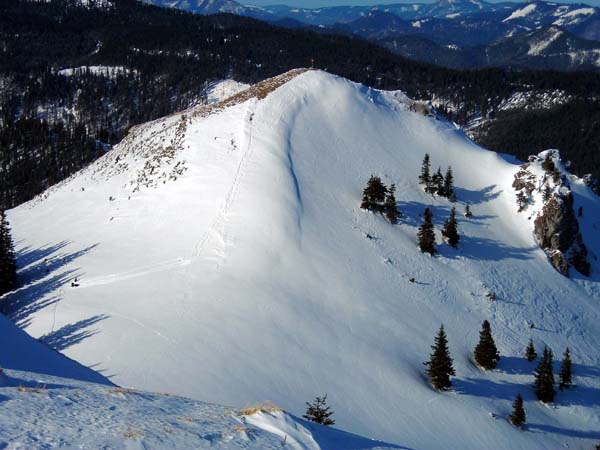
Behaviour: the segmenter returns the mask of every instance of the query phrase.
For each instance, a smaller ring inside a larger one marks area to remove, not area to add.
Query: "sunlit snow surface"
[[[244,405],[267,399],[298,415],[304,411],[304,402],[327,392],[339,428],[412,448],[495,449],[590,448],[600,440],[600,324],[598,266],[600,214],[597,198],[578,180],[573,180],[576,208],[583,205],[582,230],[592,259],[592,277],[561,277],[534,241],[530,213],[518,213],[512,183],[519,162],[479,148],[446,121],[412,112],[409,99],[397,92],[379,92],[317,70],[301,74],[269,94],[266,88],[251,96],[194,110],[135,128],[122,144],[88,168],[35,200],[8,212],[19,254],[26,288],[7,299],[21,306],[12,313],[27,331],[126,387],[184,395],[219,404]],[[558,395],[556,405],[546,406],[534,401],[532,365],[521,357],[530,336],[540,352],[547,343],[559,358],[567,345],[572,349],[576,388]],[[431,389],[422,374],[434,335],[442,322],[446,328],[457,372],[454,392],[440,394]],[[457,206],[461,239],[458,251],[440,243],[435,259],[418,252],[415,237],[424,207],[432,207],[438,233],[452,206]],[[387,184],[395,183],[403,217],[397,226],[359,208],[362,190],[371,173],[380,175]],[[434,170],[453,165],[458,204],[425,194],[416,181],[425,151],[431,155]],[[489,319],[503,359],[498,369],[485,374],[469,361],[483,319]],[[528,417],[528,431],[515,430],[505,419],[518,392],[523,394]],[[467,221],[462,215],[467,201],[475,216]],[[488,292],[497,293],[496,303],[485,298]]]

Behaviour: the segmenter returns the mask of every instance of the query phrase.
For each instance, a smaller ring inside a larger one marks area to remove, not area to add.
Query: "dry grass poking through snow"
[[[243,416],[249,416],[257,413],[262,411],[265,412],[275,412],[284,411],[280,407],[270,402],[264,402],[257,405],[245,407],[239,411],[239,414]]]
[[[201,119],[222,111],[227,108],[243,103],[253,98],[261,100],[267,97],[270,93],[301,74],[311,69],[302,68],[292,70],[280,75],[260,82],[232,96],[214,104],[194,107],[151,122],[132,127],[126,137],[110,152],[97,163],[84,170],[91,170],[93,178],[107,178],[128,171],[132,159],[145,161],[135,177],[128,184],[135,192],[143,188],[155,188],[170,181],[176,181],[187,170],[186,161],[177,159],[179,151],[182,150],[188,124],[195,119]]]
[[[47,390],[45,385],[39,385],[41,386],[34,387],[18,386],[17,389],[18,392],[27,393],[36,393],[41,394],[46,392]]]

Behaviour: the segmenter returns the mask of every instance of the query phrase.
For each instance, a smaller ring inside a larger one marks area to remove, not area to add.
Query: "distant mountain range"
[[[583,4],[564,4],[536,1],[528,3],[489,3],[478,0],[441,0],[435,3],[398,4],[377,6],[341,6],[312,9],[291,7],[283,5],[260,7],[241,4],[233,0],[144,0],[155,5],[178,8],[201,14],[228,13],[252,17],[286,27],[316,27],[323,32],[332,32],[356,35],[380,44],[400,54],[414,59],[456,68],[474,68],[496,66],[516,68],[567,70],[600,70],[600,9]]]

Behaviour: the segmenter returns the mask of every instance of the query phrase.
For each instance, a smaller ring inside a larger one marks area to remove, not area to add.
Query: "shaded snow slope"
[[[382,450],[400,448],[300,420],[282,411],[263,411],[244,417],[238,409],[200,402],[181,397],[118,388],[47,376],[35,376],[28,372],[7,371],[0,374],[0,446],[11,449],[84,448],[91,449],[108,448],[112,449],[179,450],[201,449],[246,450],[266,450],[287,448],[299,450]]]
[[[57,332],[63,337],[60,349],[77,360],[109,372],[117,384],[155,391],[165,391],[223,404],[243,404],[268,399],[297,414],[303,412],[304,402],[327,392],[340,428],[414,448],[481,449],[587,448],[600,439],[600,318],[597,262],[592,259],[592,277],[568,279],[557,274],[535,242],[528,214],[518,214],[512,182],[519,163],[478,147],[447,122],[411,112],[411,101],[400,93],[375,91],[323,72],[292,73],[219,104],[188,111],[136,128],[113,152],[39,198],[9,212],[18,248],[42,248],[66,242],[54,255],[77,255],[50,271],[49,276],[78,277],[77,288],[66,282],[41,290],[23,324],[29,333],[52,341]],[[417,252],[415,235],[425,206],[432,207],[438,232],[452,205],[424,193],[416,180],[425,151],[430,153],[434,168],[453,165],[460,214],[469,201],[475,217],[468,221],[459,214],[460,248],[454,251],[442,243],[435,259]],[[530,336],[539,348],[549,344],[559,356],[569,344],[575,363],[576,389],[559,394],[557,406],[548,407],[533,401],[533,366],[521,357]],[[434,336],[442,321],[446,327],[457,372],[454,392],[441,394],[432,390],[424,379],[422,362],[427,359]],[[397,226],[358,208],[363,186],[372,173],[397,186],[397,198],[404,217]],[[485,374],[469,361],[483,319],[490,320],[502,357],[499,369]],[[600,254],[595,238],[600,213],[597,199],[582,185],[575,184],[575,206],[586,205],[581,227],[590,253]],[[518,391],[524,395],[529,424],[528,432],[516,430],[504,420]],[[498,301],[490,304],[487,293],[496,292]],[[71,344],[67,337],[88,333]],[[45,306],[50,297],[59,301]]]

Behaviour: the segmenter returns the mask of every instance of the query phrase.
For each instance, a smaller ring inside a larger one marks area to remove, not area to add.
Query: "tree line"
[[[449,349],[447,336],[442,324],[435,338],[430,356],[428,361],[424,363],[427,368],[426,372],[432,385],[435,389],[443,391],[452,389],[452,382],[451,377],[456,375]],[[550,403],[555,400],[556,394],[553,364],[553,354],[551,349],[545,346],[542,355],[534,372],[534,389],[536,397],[544,403]],[[491,370],[495,368],[500,360],[500,356],[492,335],[490,323],[486,319],[482,324],[479,341],[473,351],[474,362],[479,367],[485,370]],[[559,389],[563,390],[572,387],[572,362],[568,346],[564,353],[559,373]],[[522,428],[526,421],[526,414],[524,409],[522,395],[518,393],[513,404],[513,412],[507,419],[514,425]],[[524,352],[526,360],[532,363],[538,356],[531,338]]]

